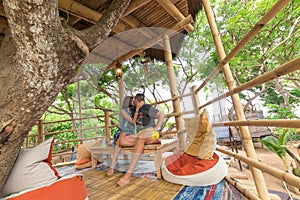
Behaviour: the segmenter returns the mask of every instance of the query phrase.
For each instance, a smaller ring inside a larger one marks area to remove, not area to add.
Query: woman
[[[136,135],[136,127],[135,122],[137,118],[137,114],[133,113],[134,117],[132,120],[131,115],[132,117],[130,109],[134,107],[135,106],[134,99],[132,96],[126,96],[123,101],[122,105],[122,109],[120,111],[120,132],[119,136],[115,137],[115,145],[114,154],[109,168],[107,172],[107,175],[111,175],[113,174],[115,165],[116,165],[117,157],[120,151],[122,145],[123,146],[133,146],[135,143],[137,138]],[[140,107],[142,106],[137,106],[137,111]]]

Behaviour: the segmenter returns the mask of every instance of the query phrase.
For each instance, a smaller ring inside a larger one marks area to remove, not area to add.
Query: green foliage
[[[269,109],[268,113],[271,115],[265,118],[269,119],[291,119],[296,118],[296,116],[292,110],[292,109],[288,107],[284,107],[280,104],[266,104],[266,108],[267,106]]]
[[[284,145],[286,145],[290,139],[291,135],[295,132],[295,129],[276,129],[281,132],[278,135],[278,137],[272,136],[267,136],[260,140],[261,143],[265,146],[271,151],[275,153],[284,163],[286,171],[287,169],[288,171],[288,164],[286,158],[286,152],[284,148]]]
[[[55,134],[51,134],[46,136],[45,139],[51,138],[55,138],[57,140],[54,142],[62,142],[70,140],[76,140],[77,138],[77,134],[74,132],[62,132],[64,133]],[[47,130],[47,132],[54,132],[68,130],[72,129],[72,123],[70,122],[60,122],[62,123],[57,123]],[[67,144],[64,143],[55,145],[54,144],[53,151],[61,151],[68,150],[73,147],[75,147],[77,143],[75,142],[71,142]]]

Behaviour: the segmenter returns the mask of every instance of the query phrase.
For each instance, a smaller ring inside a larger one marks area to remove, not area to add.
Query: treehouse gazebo
[[[239,171],[232,171],[230,166],[228,173],[224,178],[228,184],[232,185],[247,199],[274,199],[279,198],[269,193],[268,185],[265,181],[263,172],[275,177],[284,182],[300,194],[300,178],[293,174],[276,168],[276,166],[270,166],[258,161],[249,127],[267,127],[300,128],[300,121],[296,119],[279,119],[275,120],[257,119],[247,119],[243,109],[239,94],[245,91],[294,72],[300,69],[300,57],[293,59],[280,66],[243,84],[237,86],[232,74],[232,69],[229,63],[259,32],[269,22],[291,1],[279,0],[267,11],[263,15],[234,47],[230,52],[226,53],[222,43],[213,11],[208,0],[132,0],[121,16],[118,22],[112,29],[107,39],[100,44],[91,48],[81,65],[90,65],[100,63],[106,66],[104,71],[113,70],[117,78],[120,103],[128,92],[124,86],[126,79],[122,70],[122,64],[133,58],[140,58],[164,62],[169,83],[170,98],[151,104],[155,106],[166,103],[172,104],[172,111],[165,113],[165,118],[174,122],[174,126],[167,130],[165,126],[161,133],[163,144],[145,146],[144,153],[155,161],[156,179],[134,177],[130,184],[124,188],[117,187],[116,182],[123,175],[117,173],[109,178],[104,170],[97,170],[97,164],[105,159],[109,159],[114,147],[103,143],[104,139],[108,144],[113,138],[112,128],[117,126],[111,123],[111,118],[118,116],[118,113],[109,112],[109,107],[104,115],[96,117],[105,122],[105,126],[93,128],[103,130],[106,134],[101,138],[101,144],[90,148],[93,168],[83,172],[89,199],[173,199],[183,189],[182,185],[166,181],[161,171],[163,160],[162,154],[166,152],[171,153],[183,152],[190,141],[187,141],[187,132],[197,127],[188,126],[188,118],[198,117],[214,103],[230,96],[234,109],[235,118],[230,121],[212,122],[211,127],[223,127],[227,128],[238,127],[240,137],[246,155],[241,155],[237,152],[230,151],[217,146],[216,151],[223,155],[236,159],[249,165],[253,180],[253,188],[251,189],[238,180]],[[186,34],[193,32],[196,15],[200,12],[205,12],[219,59],[219,63],[201,83],[190,88],[189,92],[179,95],[173,64],[173,60],[179,53]],[[71,27],[79,31],[83,31],[92,27],[103,17],[107,17],[105,12],[110,10],[111,1],[83,0],[79,1],[67,0],[58,0],[59,16]],[[209,86],[210,81],[222,71],[226,82],[228,91],[204,103],[199,98],[205,87]],[[44,132],[43,127],[46,123],[39,119],[37,126],[37,134],[26,137],[24,146],[29,146],[28,137],[37,137],[37,143],[42,143],[46,135],[51,133]],[[3,39],[8,29],[6,15],[0,0],[0,37],[0,43],[4,44]],[[193,108],[187,110],[182,108],[182,100],[187,98]],[[121,152],[125,158],[132,153],[132,148],[123,148]],[[84,67],[78,76],[76,80],[85,79]],[[81,135],[76,142],[80,143],[91,138],[85,138]],[[80,125],[79,132],[85,131]],[[83,41],[75,39],[79,45]],[[300,160],[297,154],[295,160]],[[80,116],[80,123],[82,123],[82,116]],[[59,156],[68,154],[64,153]]]

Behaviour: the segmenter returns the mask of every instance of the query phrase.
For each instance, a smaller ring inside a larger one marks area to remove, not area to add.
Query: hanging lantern
[[[121,78],[123,74],[122,69],[122,64],[119,62],[117,62],[115,66],[115,74],[117,78]]]

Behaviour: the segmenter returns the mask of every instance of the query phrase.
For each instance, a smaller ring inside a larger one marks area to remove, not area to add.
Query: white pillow
[[[60,177],[57,172],[52,166],[51,159],[52,161],[52,146],[55,138],[52,138],[47,140],[33,148],[29,149],[22,149],[17,159],[8,179],[5,184],[2,191],[2,195],[10,195],[8,194],[19,192],[23,190],[41,186],[48,185],[56,181]]]

